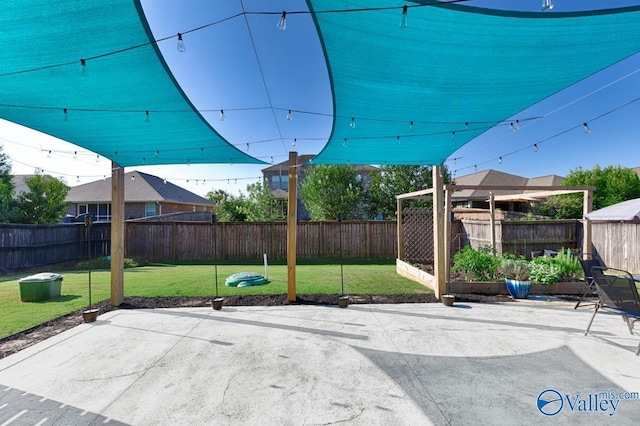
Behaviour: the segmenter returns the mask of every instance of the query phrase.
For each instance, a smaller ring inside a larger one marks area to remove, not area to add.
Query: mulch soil
[[[82,314],[83,310],[78,310],[23,331],[0,339],[0,359],[10,355],[83,323]],[[144,309],[167,308],[198,307],[211,306],[211,297],[126,297],[123,304],[117,307],[111,305],[108,299],[92,306],[99,309],[101,314],[118,309]],[[279,306],[296,304],[301,305],[337,305],[337,295],[298,295],[296,302],[289,302],[285,293],[278,295],[258,295],[224,296],[224,306]],[[404,295],[349,295],[349,304],[389,304],[412,303],[437,303],[441,302],[432,294],[408,294]],[[500,295],[456,294],[456,301],[465,302],[485,302],[489,303],[513,301],[509,296]]]

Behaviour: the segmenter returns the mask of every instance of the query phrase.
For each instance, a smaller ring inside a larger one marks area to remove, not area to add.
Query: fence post
[[[433,184],[433,189],[434,245],[434,260],[435,288],[435,295],[440,300],[442,295],[447,293],[447,278],[445,274],[446,269],[445,265],[444,240],[444,193],[443,186],[444,182],[442,166],[437,166],[432,168]]]

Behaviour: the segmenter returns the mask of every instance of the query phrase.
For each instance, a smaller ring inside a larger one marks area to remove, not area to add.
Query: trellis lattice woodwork
[[[407,208],[402,210],[403,232],[403,260],[412,263],[433,263],[434,257],[433,217],[433,211],[429,208]]]

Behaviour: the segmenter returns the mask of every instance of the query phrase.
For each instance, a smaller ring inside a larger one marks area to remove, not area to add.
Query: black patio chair
[[[601,309],[606,309],[621,315],[626,323],[631,334],[633,335],[633,328],[636,321],[640,320],[640,297],[634,280],[631,274],[625,271],[617,269],[596,266],[592,268],[592,274],[593,280],[599,299],[588,327],[585,332],[585,336],[589,331],[597,312]],[[640,342],[637,349],[636,355],[640,355]]]
[[[597,266],[600,267],[604,267],[604,265],[601,261],[600,258],[593,254],[589,253],[586,253],[580,257],[580,262],[584,273],[585,281],[587,284],[587,288],[574,307],[575,310],[583,303],[583,306],[588,305],[596,305],[598,302],[582,303],[585,298],[587,295],[596,293],[594,282],[591,271],[593,267]]]

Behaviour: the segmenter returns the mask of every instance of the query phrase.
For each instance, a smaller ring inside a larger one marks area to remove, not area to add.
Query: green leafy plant
[[[531,265],[527,260],[523,259],[502,259],[502,260],[498,269],[499,273],[505,278],[510,279],[521,281],[526,281],[530,280],[531,269]]]
[[[496,279],[498,267],[501,261],[500,258],[496,257],[492,248],[488,246],[480,247],[477,251],[470,246],[465,246],[462,250],[456,253],[453,257],[452,271],[462,273],[466,281],[492,281]]]
[[[553,259],[555,258],[550,258],[538,257],[531,262],[531,272],[530,276],[533,283],[547,285],[553,284],[561,280],[562,276],[562,272],[557,268]]]
[[[580,281],[584,279],[584,273],[579,258],[568,249],[562,249],[553,260],[555,265],[561,273],[560,281],[570,282],[575,281]]]

